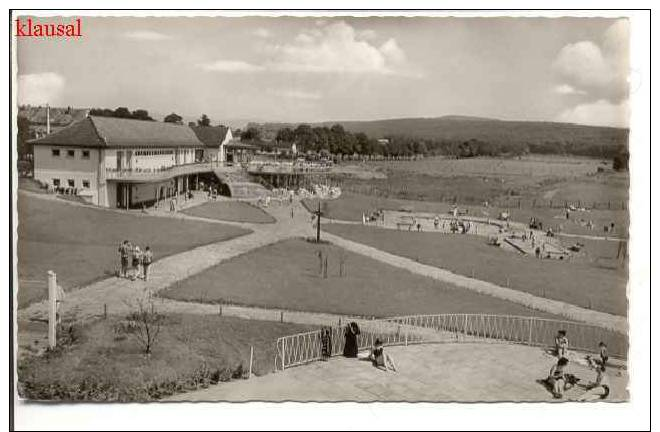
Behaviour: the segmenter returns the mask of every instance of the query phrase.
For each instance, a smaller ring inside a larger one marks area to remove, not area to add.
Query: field
[[[203,245],[230,239],[250,232],[241,228],[220,224],[146,216],[139,214],[128,214],[69,204],[48,199],[42,199],[18,193],[18,211],[20,219],[18,225],[18,272],[20,284],[18,295],[18,306],[23,307],[47,297],[46,282],[47,271],[52,270],[57,273],[58,283],[67,291],[114,274],[118,263],[118,245],[125,238],[142,246],[151,245],[155,260]]]
[[[238,201],[211,201],[182,211],[182,213],[193,216],[224,221],[255,223],[274,223],[275,219],[263,210],[251,204]]]
[[[347,177],[340,180],[343,190],[359,194],[401,199],[459,203],[461,205],[480,205],[487,200],[491,206],[503,206],[510,207],[521,202],[523,207],[561,207],[565,201],[584,206],[595,206],[599,209],[619,209],[627,203],[629,183],[628,174],[612,172],[610,161],[586,158],[533,155],[514,159],[491,158],[448,159],[441,157],[432,157],[417,161],[369,162],[362,165],[364,171],[372,171],[380,174],[380,178],[364,179],[356,177]],[[599,173],[597,168],[604,168],[604,172]]]
[[[597,262],[592,263],[584,260],[573,262],[566,262],[555,260],[539,260],[505,251],[488,245],[483,237],[464,235],[448,235],[424,232],[420,233],[382,229],[357,225],[331,224],[325,227],[325,231],[398,255],[413,259],[423,263],[442,268],[467,276],[487,281],[506,287],[508,278],[510,288],[527,292],[537,296],[542,296],[609,313],[627,316],[626,286],[627,280],[625,267],[605,268]],[[598,254],[617,252],[613,250],[599,250]]]
[[[179,284],[161,291],[161,296],[179,300],[216,303],[227,303],[295,310],[382,317],[411,314],[438,313],[482,313],[545,316],[549,315],[512,303],[445,284],[395,268],[366,257],[351,253],[332,245],[310,243],[296,238],[274,244],[235,258],[185,280]],[[328,257],[328,277],[324,280],[319,273],[318,251]],[[339,277],[339,260],[344,254],[346,275]]]
[[[611,161],[606,161],[588,158],[553,156],[530,155],[517,158],[492,158],[482,157],[474,158],[452,159],[441,157],[430,157],[410,163],[402,162],[371,162],[376,166],[386,170],[404,171],[435,176],[462,176],[466,175],[484,177],[514,177],[518,176],[529,177],[554,178],[576,177],[596,173],[599,166],[611,166]]]
[[[192,390],[242,375],[248,369],[250,346],[254,346],[253,374],[262,375],[274,370],[275,340],[281,336],[313,330],[312,326],[263,321],[253,321],[227,317],[196,315],[168,315],[153,351],[149,357],[145,356],[140,346],[131,335],[117,330],[120,317],[114,317],[77,329],[75,341],[43,356],[26,358],[18,364],[19,393],[22,397],[37,400],[134,401],[149,401],[187,390]]]

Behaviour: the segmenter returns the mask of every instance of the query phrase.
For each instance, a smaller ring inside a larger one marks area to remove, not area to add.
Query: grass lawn
[[[119,264],[117,248],[122,240],[127,239],[143,246],[151,245],[155,260],[206,244],[230,239],[250,232],[237,227],[220,224],[123,213],[73,205],[52,200],[41,199],[18,193],[18,270],[20,285],[18,296],[18,306],[23,307],[47,297],[46,276],[48,270],[56,271],[59,283],[66,290],[77,288],[113,274]]]
[[[151,356],[147,358],[133,336],[117,329],[120,317],[111,317],[105,321],[99,321],[77,330],[78,340],[41,357],[28,357],[18,364],[19,394],[28,399],[122,401],[149,401],[179,392],[198,388],[239,375],[248,368],[250,347],[254,346],[253,374],[262,375],[274,371],[275,342],[278,337],[313,330],[315,327],[275,322],[244,320],[238,318],[202,315],[168,315],[162,328]]]
[[[275,219],[263,210],[249,203],[237,201],[208,201],[210,202],[181,211],[184,213],[193,216],[211,219],[227,221],[253,223],[274,223]]]
[[[627,304],[626,291],[627,277],[625,268],[607,268],[596,263],[589,263],[582,259],[570,263],[556,260],[538,260],[532,257],[523,256],[487,245],[485,238],[477,236],[450,235],[424,232],[403,232],[356,225],[330,224],[325,227],[326,231],[357,242],[363,243],[394,254],[418,260],[423,263],[443,268],[470,277],[473,270],[476,278],[505,286],[508,277],[511,288],[593,309],[623,316],[627,315]],[[599,254],[616,254],[615,250],[598,250]]]
[[[438,282],[432,279],[416,275],[363,256],[346,251],[333,245],[323,244],[319,245],[299,239],[292,239],[276,243],[237,257],[189,278],[179,284],[161,291],[160,295],[179,300],[229,303],[307,311],[382,317],[413,314],[452,313],[480,313],[551,316],[523,306]],[[319,276],[319,250],[328,257],[328,279]],[[339,261],[342,253],[345,258],[346,276],[339,277]]]

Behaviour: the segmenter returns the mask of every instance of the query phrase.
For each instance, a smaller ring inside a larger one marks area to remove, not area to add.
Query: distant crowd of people
[[[141,277],[144,281],[148,281],[150,273],[150,268],[153,261],[153,253],[149,245],[143,250],[136,244],[132,243],[125,239],[120,245],[118,249],[118,252],[120,256],[120,266],[119,277],[128,278],[134,281]]]

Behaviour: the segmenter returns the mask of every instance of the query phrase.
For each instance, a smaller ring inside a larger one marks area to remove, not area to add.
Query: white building
[[[34,178],[55,188],[67,188],[74,190],[94,204],[109,207],[140,207],[191,189],[196,179],[196,175],[215,171],[226,158],[224,147],[226,135],[231,137],[231,131],[227,129],[216,147],[211,147],[200,140],[197,133],[191,127],[169,123],[105,117],[88,117],[61,130],[34,141]]]

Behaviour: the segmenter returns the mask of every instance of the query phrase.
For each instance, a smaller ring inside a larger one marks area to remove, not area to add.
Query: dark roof
[[[42,138],[30,141],[36,145],[44,144],[74,146],[111,148],[124,147],[201,147],[202,143],[188,126],[178,125],[171,123],[107,117],[90,116],[67,127]]]
[[[224,126],[189,126],[193,131],[199,140],[203,142],[207,147],[217,147],[224,141],[229,129]]]

